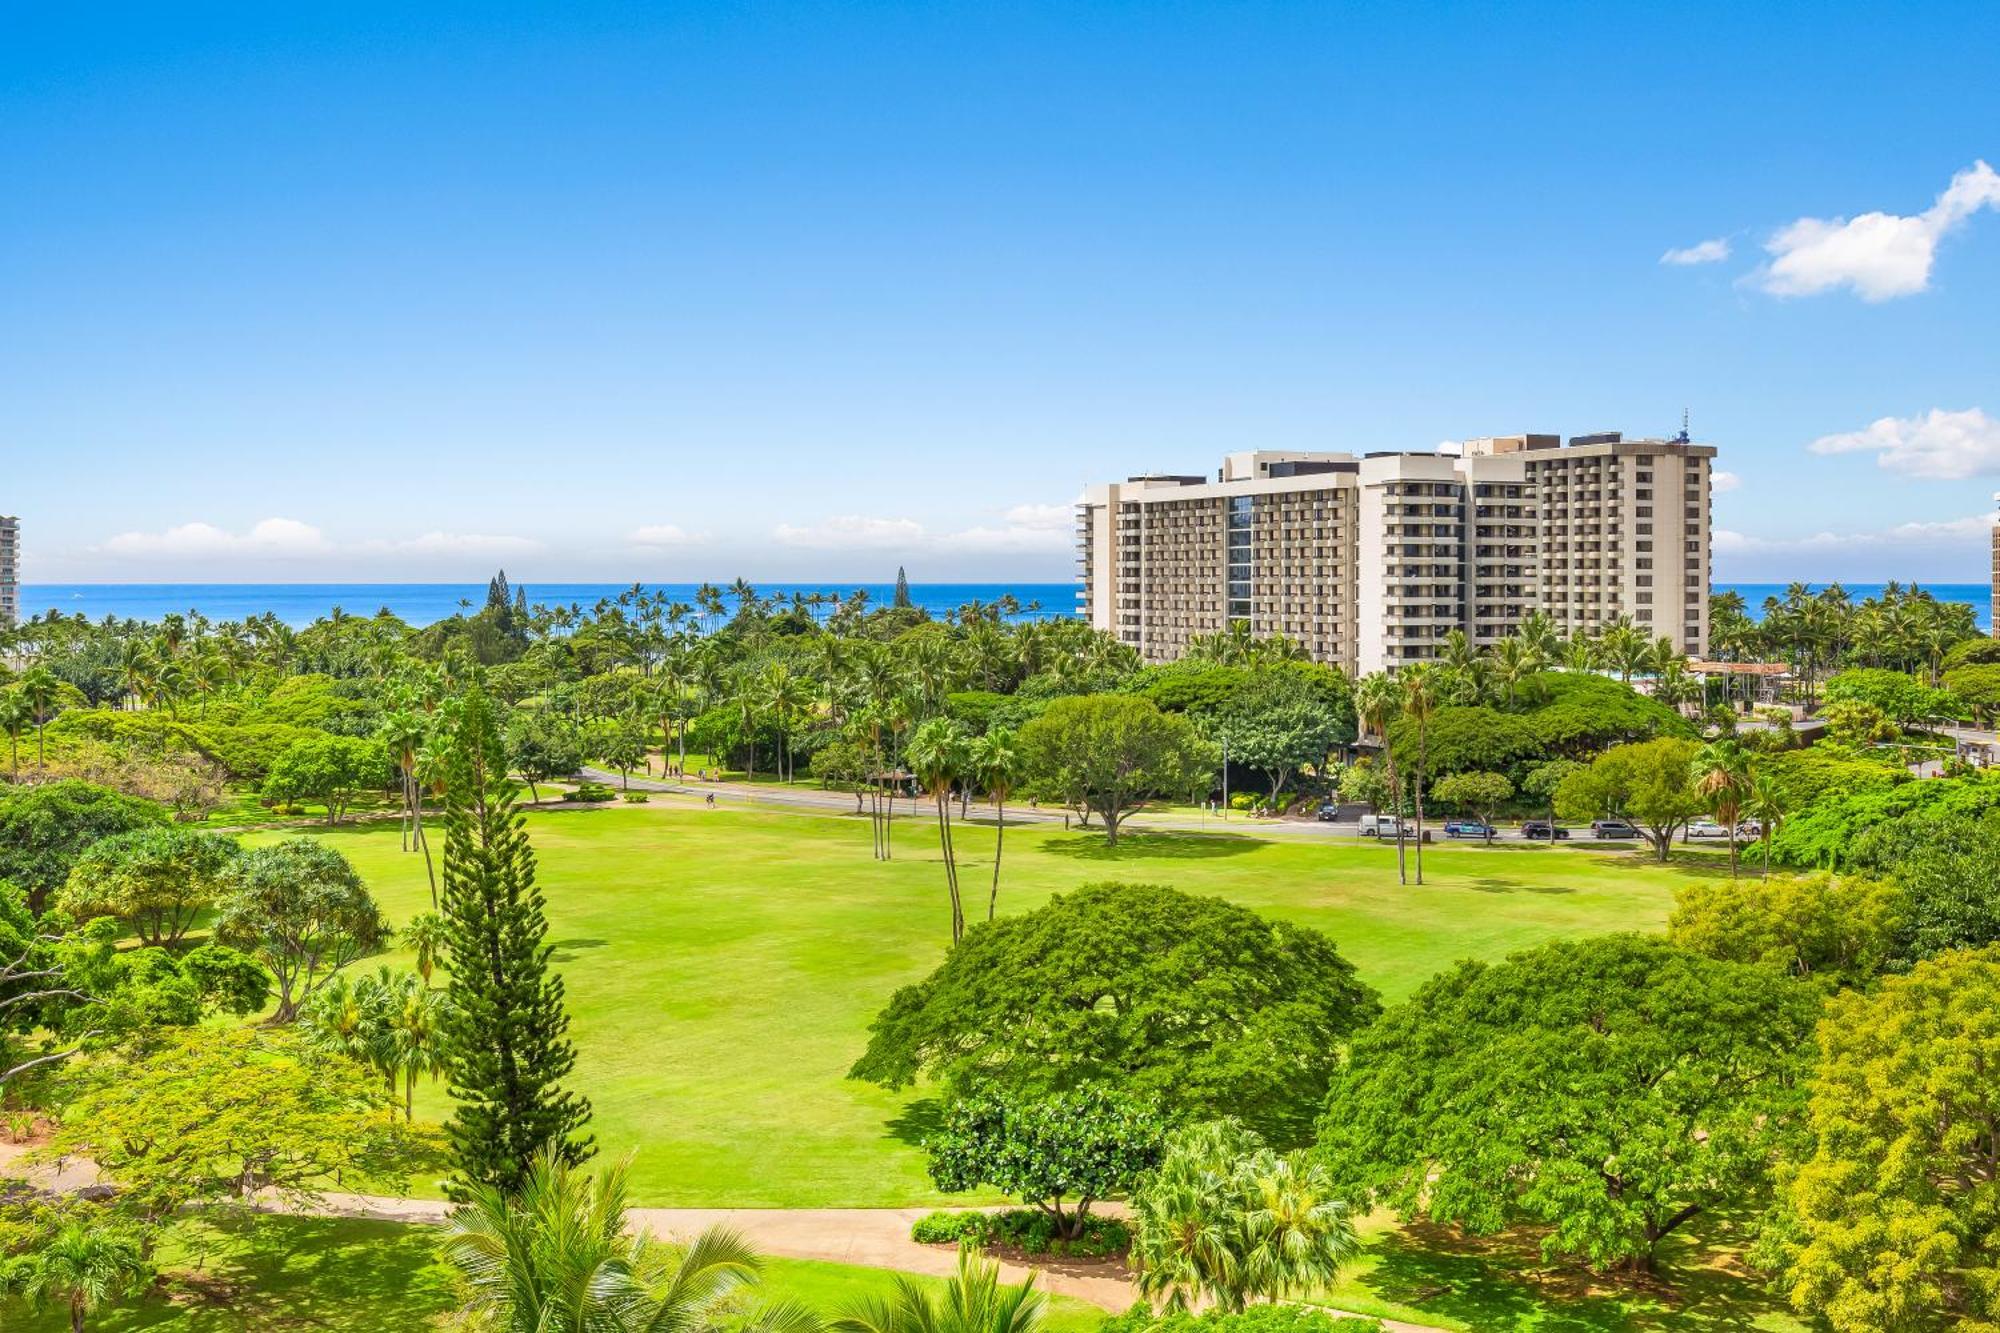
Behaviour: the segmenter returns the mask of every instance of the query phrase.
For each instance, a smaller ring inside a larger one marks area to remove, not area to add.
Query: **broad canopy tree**
[[[896,1089],[928,1076],[961,1098],[992,1090],[1019,1098],[1103,1082],[1157,1102],[1171,1121],[1234,1114],[1279,1143],[1303,1141],[1348,1036],[1379,1013],[1379,1001],[1329,939],[1315,930],[1265,918],[1219,898],[1196,897],[1157,885],[1099,883],[1059,896],[1035,912],[975,926],[926,980],[899,990],[871,1026],[871,1041],[850,1075]]]
[[[242,852],[233,838],[168,826],[150,826],[97,841],[77,860],[56,900],[58,907],[78,922],[109,915],[129,924],[147,945],[168,946],[178,943],[204,910],[214,906]]]
[[[218,940],[251,954],[269,968],[277,985],[278,1005],[272,1021],[283,1024],[294,1020],[299,1006],[317,987],[377,947],[389,934],[386,922],[363,881],[344,855],[318,838],[298,837],[247,852],[231,872],[215,930]]]
[[[1818,998],[1773,969],[1697,957],[1650,936],[1614,935],[1527,950],[1495,965],[1469,961],[1434,979],[1355,1039],[1349,1060],[1334,1081],[1320,1126],[1320,1151],[1357,1206],[1372,1202],[1486,1235],[1523,1222],[1545,1224],[1544,1253],[1576,1255],[1594,1264],[1650,1268],[1658,1242],[1707,1210],[1757,1203],[1778,1145],[1795,1117]]]
[[[1556,794],[1557,811],[1565,818],[1588,821],[1607,816],[1623,816],[1638,825],[1654,848],[1658,861],[1667,861],[1675,834],[1691,819],[1707,810],[1708,802],[1696,786],[1695,763],[1698,747],[1691,741],[1664,736],[1654,740],[1616,746],[1599,755],[1589,766],[1566,777]]]
[[[1122,818],[1153,795],[1186,790],[1195,776],[1213,773],[1220,763],[1220,749],[1202,739],[1185,717],[1163,713],[1148,700],[1128,695],[1090,695],[1059,698],[1021,729],[1019,740],[1026,770],[1035,789],[1102,818],[1108,844],[1115,845]]]

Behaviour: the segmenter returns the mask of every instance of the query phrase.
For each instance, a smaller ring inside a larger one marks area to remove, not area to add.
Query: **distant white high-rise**
[[[0,515],[0,627],[14,626],[19,620],[19,523],[17,517]]]
[[[1156,662],[1179,657],[1192,638],[1243,625],[1259,636],[1286,634],[1316,659],[1357,672],[1383,670],[1434,657],[1454,629],[1482,648],[1513,632],[1529,612],[1539,610],[1564,634],[1623,618],[1693,656],[1707,647],[1712,446],[1607,433],[1571,438],[1529,434],[1466,441],[1460,454],[1245,452],[1229,454],[1216,475],[1149,475],[1087,488],[1078,514],[1079,608],[1089,621]]]

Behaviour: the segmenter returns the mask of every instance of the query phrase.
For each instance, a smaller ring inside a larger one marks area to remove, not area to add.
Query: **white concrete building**
[[[19,624],[20,612],[19,565],[19,525],[17,517],[0,516],[0,628]]]
[[[1314,658],[1361,674],[1432,657],[1454,628],[1482,647],[1511,634],[1530,610],[1541,609],[1561,631],[1592,630],[1621,617],[1695,655],[1707,641],[1710,476],[1715,449],[1681,440],[1627,440],[1609,433],[1562,440],[1550,434],[1468,440],[1460,456],[1431,453],[1233,453],[1215,476],[1150,475],[1088,488],[1078,515],[1081,613],[1155,662],[1177,658],[1192,637],[1243,622],[1259,637],[1282,633],[1300,641]]]

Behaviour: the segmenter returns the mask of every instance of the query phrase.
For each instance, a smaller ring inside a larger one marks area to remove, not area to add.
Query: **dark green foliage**
[[[1935,720],[1960,718],[1964,712],[1962,701],[1947,690],[1933,689],[1907,673],[1879,668],[1854,668],[1842,672],[1826,681],[1823,698],[1829,704],[1846,701],[1874,705],[1891,721],[1905,728]]]
[[[983,1249],[1005,1247],[1025,1254],[1096,1258],[1117,1257],[1127,1252],[1131,1241],[1129,1228],[1119,1219],[1092,1215],[1081,1219],[1079,1235],[1065,1237],[1049,1213],[1031,1209],[1012,1209],[995,1212],[973,1210],[932,1212],[912,1223],[911,1239],[922,1244],[970,1244]]]
[[[388,927],[363,881],[343,854],[322,839],[299,837],[248,852],[230,869],[215,928],[216,940],[251,954],[272,971],[280,998],[274,1020],[290,1023],[303,1000],[321,984],[377,947],[387,937]]]
[[[1426,722],[1425,747],[1428,775],[1434,777],[1472,770],[1506,770],[1523,761],[1541,757],[1544,748],[1529,719],[1482,705],[1437,707]],[[1397,761],[1407,771],[1414,771],[1417,755],[1416,730],[1410,719],[1402,718],[1390,729]]]
[[[1943,676],[1944,689],[1965,705],[1974,716],[1990,723],[2000,708],[2000,661],[1980,661],[1961,665],[1949,670]],[[1992,646],[2000,651],[2000,640],[1976,640],[1971,642]]]
[[[166,824],[169,817],[162,806],[86,782],[65,780],[5,791],[0,797],[0,880],[11,881],[25,893],[31,910],[39,914],[67,878],[73,865],[91,845],[102,839],[139,828]]]
[[[1142,1301],[1122,1315],[1112,1317],[1099,1324],[1097,1333],[1381,1333],[1383,1326],[1378,1319],[1359,1317],[1334,1317],[1310,1306],[1290,1303],[1251,1305],[1240,1311],[1211,1310],[1198,1315],[1182,1310],[1157,1313]]]
[[[102,915],[115,917],[130,925],[150,945],[177,944],[202,911],[214,905],[222,890],[224,880],[242,854],[234,838],[176,827],[155,825],[114,835],[91,844],[73,867],[56,899],[59,908],[76,922]]]
[[[898,566],[892,602],[893,609],[904,610],[912,609],[914,605],[905,568]]]
[[[1046,1209],[1062,1236],[1076,1239],[1091,1204],[1129,1190],[1139,1174],[1157,1164],[1166,1129],[1155,1107],[1098,1084],[1068,1090],[1017,1095],[1002,1090],[956,1101],[948,1109],[943,1127],[925,1141],[931,1178],[939,1189],[952,1194],[990,1186]]]
[[[1248,668],[1192,659],[1181,659],[1170,663],[1144,667],[1132,677],[1126,688],[1133,693],[1148,699],[1163,711],[1200,715],[1218,713],[1247,688],[1252,674]]]
[[[1692,737],[1695,729],[1673,709],[1610,678],[1582,672],[1548,672],[1528,677],[1516,694],[1528,706],[1523,716],[1546,753],[1580,757],[1613,744],[1663,736]]]
[[[262,785],[263,796],[273,803],[294,804],[309,800],[325,805],[327,823],[336,823],[356,794],[369,788],[385,788],[396,782],[386,750],[379,740],[337,735],[315,735],[293,743],[276,759]]]
[[[510,767],[529,783],[532,794],[539,800],[538,784],[572,776],[579,770],[585,758],[576,727],[555,713],[522,711],[515,714],[507,730],[507,754]]]
[[[1818,1006],[1815,992],[1766,967],[1698,958],[1652,936],[1614,935],[1523,951],[1496,965],[1467,962],[1433,980],[1357,1037],[1320,1120],[1320,1151],[1357,1206],[1371,1201],[1487,1235],[1526,1221],[1546,1225],[1544,1253],[1649,1265],[1657,1242],[1697,1215],[1720,1208],[1753,1210],[1765,1196],[1773,1155],[1796,1114]]]
[[[562,799],[566,802],[591,804],[612,802],[618,799],[618,792],[607,785],[593,781],[586,780],[580,782],[571,790],[564,793]]]
[[[551,973],[544,900],[535,882],[535,862],[508,778],[499,720],[492,700],[476,687],[457,702],[448,764],[442,909],[449,977],[443,1047],[454,1108],[446,1129],[460,1180],[512,1190],[522,1185],[537,1155],[554,1146],[572,1164],[587,1159],[593,1148],[582,1132],[590,1116],[589,1102],[561,1086],[575,1065],[561,978]]]
[[[1030,787],[1043,795],[1096,815],[1102,820],[1109,843],[1115,844],[1120,820],[1148,798],[1162,793],[1186,794],[1197,785],[1205,789],[1220,761],[1219,749],[1201,738],[1185,717],[1163,713],[1146,700],[1127,695],[1101,694],[1057,699],[1018,733]]]
[[[2000,808],[1990,807],[1978,812],[1950,808],[1943,801],[1933,808],[1882,822],[1859,833],[1853,846],[1854,863],[1890,877],[1901,891],[1891,967],[1903,970],[1951,949],[1976,949],[2000,941]]]
[[[1058,896],[1040,910],[972,928],[930,978],[898,991],[871,1027],[871,1043],[850,1074],[896,1089],[930,1076],[961,1097],[998,1089],[1018,1098],[1104,1081],[1158,1102],[1170,1120],[1236,1115],[1281,1143],[1303,1140],[1348,1036],[1380,1010],[1375,996],[1325,935],[1214,898],[1189,896],[1161,886],[1104,883]]]
[[[1942,667],[1947,673],[1957,668],[1976,665],[2000,665],[2000,639],[1990,635],[1980,635],[1964,639],[1953,645],[1942,657]]]
[[[1975,815],[2000,807],[2000,775],[1989,772],[1960,778],[1945,778],[1831,791],[1787,817],[1772,842],[1773,858],[1789,866],[1838,868],[1851,865],[1882,870],[1890,852],[1869,849],[1878,845],[1864,840],[1865,834],[1922,813],[1938,819],[1952,814]]]
[[[968,690],[948,693],[944,700],[946,716],[960,723],[970,734],[983,735],[992,725],[995,718],[1008,704],[1008,696],[987,690]]]

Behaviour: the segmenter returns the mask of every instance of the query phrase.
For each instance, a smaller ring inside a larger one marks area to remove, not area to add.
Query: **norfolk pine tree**
[[[536,885],[534,856],[514,803],[515,786],[507,775],[502,728],[492,700],[476,684],[460,703],[448,761],[443,911],[450,978],[443,1052],[455,1108],[446,1130],[461,1180],[516,1191],[526,1179],[538,1154],[551,1144],[573,1165],[592,1154],[592,1141],[580,1133],[591,1115],[588,1101],[560,1085],[574,1066],[562,980],[550,974],[543,898]]]

